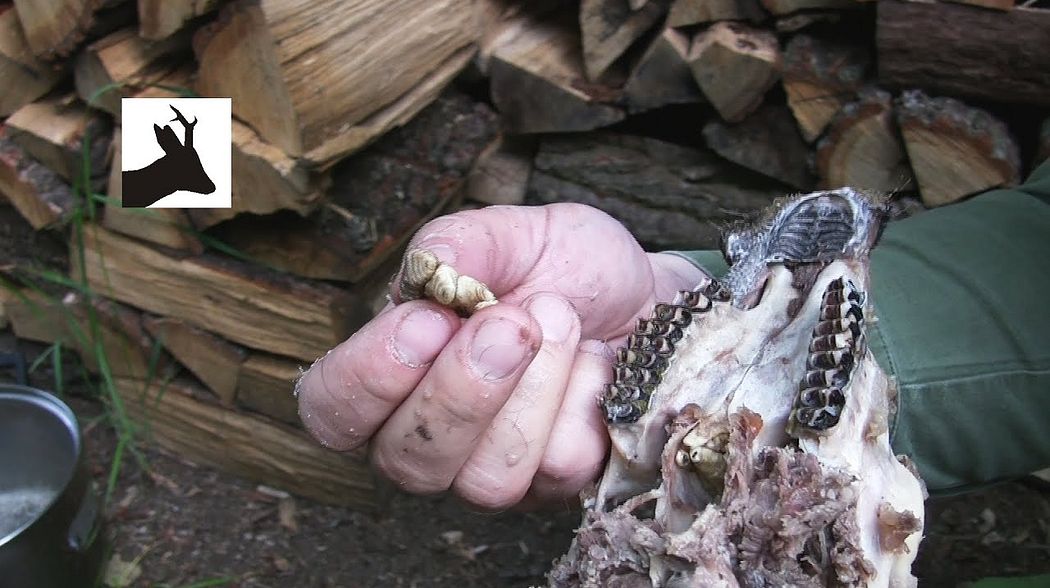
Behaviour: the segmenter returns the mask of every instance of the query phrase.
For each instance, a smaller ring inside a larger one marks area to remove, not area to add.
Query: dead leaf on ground
[[[140,558],[136,558],[130,561],[124,561],[121,557],[119,553],[115,553],[107,563],[104,575],[104,584],[111,588],[124,588],[129,586],[142,575],[142,570],[139,564]]]
[[[297,516],[297,508],[293,498],[287,497],[279,500],[277,509],[279,524],[291,533],[297,533],[299,529],[296,518]]]

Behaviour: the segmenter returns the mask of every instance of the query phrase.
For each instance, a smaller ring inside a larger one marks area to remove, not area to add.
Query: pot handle
[[[70,550],[77,552],[87,551],[96,539],[101,527],[101,519],[99,515],[99,505],[97,496],[92,484],[88,483],[80,508],[70,525],[67,540],[67,545]]]

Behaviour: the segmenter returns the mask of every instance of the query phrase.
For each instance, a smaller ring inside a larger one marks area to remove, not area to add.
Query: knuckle
[[[361,445],[366,439],[353,425],[347,427],[348,415],[341,414],[340,408],[345,404],[341,399],[329,386],[323,375],[323,366],[315,363],[313,367],[301,377],[296,386],[296,394],[298,398],[298,414],[306,429],[319,443],[331,449],[342,451],[352,450]]]
[[[457,496],[472,507],[479,510],[489,512],[495,512],[507,510],[522,500],[528,489],[528,485],[522,485],[511,483],[493,476],[491,473],[467,465],[457,476],[452,487]]]
[[[350,406],[361,403],[370,404],[378,402],[384,405],[396,404],[402,395],[400,390],[397,390],[389,379],[373,377],[361,372],[368,368],[360,362],[360,357],[367,357],[367,354],[358,355],[356,349],[350,345],[344,345],[328,356],[323,366],[326,384],[332,392]]]
[[[373,469],[381,476],[397,485],[401,490],[414,494],[434,494],[448,490],[451,484],[451,480],[423,469],[413,455],[410,449],[406,447],[399,451],[395,448],[389,448],[385,446],[377,446],[372,448],[370,461]]]
[[[581,488],[597,476],[603,459],[587,444],[582,443],[565,447],[551,448],[546,452],[541,462],[536,477],[547,486],[555,486],[577,490]]]

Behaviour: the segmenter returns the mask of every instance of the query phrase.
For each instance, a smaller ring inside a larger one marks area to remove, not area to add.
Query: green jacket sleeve
[[[990,191],[961,203],[940,208],[889,224],[871,256],[871,298],[876,318],[868,339],[878,362],[899,382],[899,409],[890,435],[896,452],[911,454],[931,491],[950,492],[999,479],[1025,474],[1050,465],[1050,312],[1046,295],[1050,292],[1050,163],[1044,163],[1022,187]],[[719,253],[705,251],[681,253],[717,276],[727,269]]]

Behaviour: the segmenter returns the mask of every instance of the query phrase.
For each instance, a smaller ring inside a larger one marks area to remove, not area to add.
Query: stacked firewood
[[[362,0],[16,0],[0,4],[0,118],[0,194],[32,229],[68,242],[69,262],[61,269],[76,288],[41,287],[41,270],[26,252],[1,261],[0,317],[23,339],[66,343],[79,351],[87,368],[110,374],[128,412],[147,424],[157,442],[180,454],[316,498],[363,507],[373,503],[372,482],[361,454],[337,455],[317,447],[301,430],[292,389],[300,370],[348,336],[384,304],[385,286],[407,239],[427,219],[460,206],[464,194],[476,205],[576,201],[606,209],[653,249],[714,247],[721,228],[788,192],[843,185],[919,197],[926,206],[943,205],[992,187],[1014,184],[1050,150],[1050,51],[1050,10],[1006,0],[967,0],[963,3],[833,0]],[[233,207],[229,209],[121,209],[121,97],[231,96]]]

